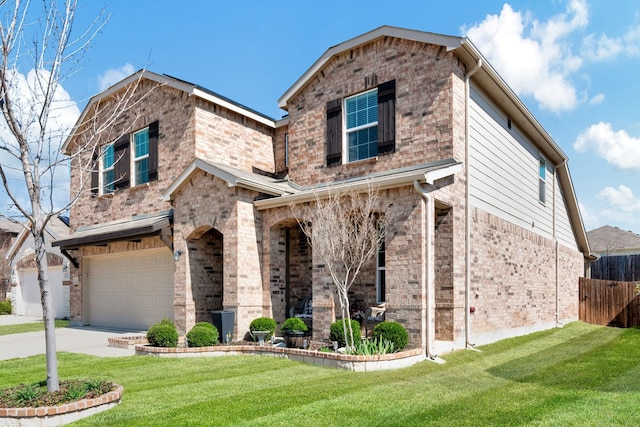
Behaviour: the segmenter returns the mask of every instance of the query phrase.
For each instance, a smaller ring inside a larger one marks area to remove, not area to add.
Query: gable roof
[[[569,159],[522,101],[490,64],[470,39],[406,29],[390,26],[384,26],[329,48],[281,97],[278,102],[279,107],[286,110],[288,101],[315,76],[332,57],[354,48],[384,37],[392,37],[406,39],[445,47],[448,52],[454,52],[469,70],[479,65],[480,69],[471,76],[471,81],[486,92],[504,111],[519,128],[556,168],[559,182],[564,194],[568,212],[578,246],[585,256],[589,256],[589,245],[567,163]]]
[[[121,90],[128,85],[132,84],[139,80],[146,79],[184,92],[190,96],[196,96],[205,100],[223,107],[267,126],[275,128],[275,119],[263,114],[236,102],[215,92],[198,85],[164,74],[159,74],[143,69],[142,69],[124,79],[91,98],[85,107],[74,127],[75,130],[83,123],[88,113],[93,105],[100,100]],[[75,134],[73,131],[67,138],[62,147],[61,151],[66,154],[70,154],[68,151],[69,145]]]
[[[296,192],[295,188],[289,185],[288,181],[282,180],[251,172],[246,171],[223,164],[211,162],[196,158],[163,193],[162,196],[164,201],[170,201],[174,193],[184,186],[198,171],[202,171],[226,181],[229,187],[240,187],[257,191],[258,192],[272,196],[280,196]]]
[[[25,227],[21,225],[18,225],[21,229],[20,233],[7,252],[6,257],[11,262],[13,262],[15,257],[20,253],[20,251],[26,244],[28,248],[33,248],[33,239],[29,230]],[[69,235],[69,228],[68,224],[58,217],[52,217],[45,228],[45,231],[52,241],[65,237]]]
[[[640,253],[640,235],[629,231],[623,230],[617,227],[606,225],[590,231],[587,234],[592,250],[597,253],[602,254],[629,253]]]
[[[0,233],[6,233],[14,235],[14,236],[19,234],[22,231],[23,227],[22,225],[13,221],[8,220],[4,219],[0,219]]]

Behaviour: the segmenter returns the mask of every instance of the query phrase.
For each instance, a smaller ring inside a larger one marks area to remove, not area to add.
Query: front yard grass
[[[103,358],[65,353],[59,353],[61,379],[90,378],[112,381],[124,386],[123,402],[115,408],[81,421],[73,425],[145,425],[229,425],[274,426],[309,425],[318,426],[497,425],[640,425],[640,357],[640,329],[612,329],[577,322],[561,328],[503,341],[480,348],[481,352],[465,351],[444,355],[445,365],[424,362],[410,368],[386,372],[358,373],[322,368],[277,358],[254,356],[173,359],[152,357]],[[45,373],[44,355],[29,358],[0,362],[0,388],[42,380]]]
[[[0,326],[0,335],[5,335],[21,333],[28,332],[35,332],[44,330],[44,321],[35,321],[37,322],[32,322],[20,324]],[[69,327],[71,321],[67,320],[63,320],[55,319],[55,327],[58,328]]]

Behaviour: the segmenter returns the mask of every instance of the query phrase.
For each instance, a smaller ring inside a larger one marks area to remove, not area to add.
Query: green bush
[[[150,345],[158,347],[177,347],[178,339],[178,333],[175,325],[169,318],[164,318],[163,320],[151,326],[147,332],[147,339]]]
[[[0,315],[7,314],[11,314],[11,301],[7,299],[8,300],[0,301]]]
[[[198,322],[186,335],[188,347],[198,347],[211,346],[217,344],[219,340],[219,334],[217,328],[208,322]]]
[[[339,347],[346,347],[346,340],[344,334],[343,320],[339,320],[330,325],[330,337],[331,341],[338,341]],[[354,345],[361,341],[361,330],[360,325],[358,321],[351,319],[350,322],[350,326],[353,333]]]
[[[260,317],[252,320],[249,326],[249,331],[270,331],[270,333],[264,337],[266,341],[269,340],[275,331],[277,325],[275,320],[271,318],[265,317]]]
[[[280,329],[282,333],[303,333],[308,331],[308,328],[304,322],[300,318],[294,317],[285,320],[281,326]]]
[[[397,322],[391,321],[383,321],[374,327],[373,334],[373,339],[379,341],[383,340],[393,344],[394,351],[399,351],[405,348],[408,343],[408,333],[404,326]]]

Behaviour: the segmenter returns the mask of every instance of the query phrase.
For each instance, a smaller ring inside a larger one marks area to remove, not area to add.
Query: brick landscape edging
[[[233,345],[229,346],[223,345],[203,347],[192,347],[188,348],[180,347],[171,348],[161,347],[154,347],[146,345],[135,345],[136,355],[151,355],[163,357],[208,357],[239,355],[258,355],[278,357],[284,357],[289,359],[319,366],[337,368],[355,371],[373,371],[397,369],[410,366],[426,359],[420,348],[376,356],[348,355],[338,353],[324,352],[278,347],[246,345]]]
[[[86,399],[61,405],[55,406],[31,408],[0,408],[0,426],[19,426],[62,425],[58,418],[66,418],[64,423],[68,423],[94,414],[110,408],[120,403],[123,395],[123,387],[119,386],[114,390],[96,398]]]

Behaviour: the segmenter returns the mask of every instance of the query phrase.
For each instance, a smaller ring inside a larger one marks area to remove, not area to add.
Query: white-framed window
[[[385,252],[385,243],[383,238],[378,249],[376,260],[376,298],[378,304],[385,302],[386,284]]]
[[[345,123],[347,162],[352,162],[378,156],[378,90],[375,89],[353,96],[346,98],[344,106],[345,116]]]
[[[133,153],[134,151],[133,161],[134,179],[133,184],[134,186],[149,182],[149,127],[133,133]]]
[[[289,165],[289,134],[287,133],[285,133],[285,167],[288,167]]]
[[[102,149],[100,167],[100,194],[109,194],[114,192],[115,188],[115,159],[114,144],[112,143],[104,146]]]
[[[542,204],[546,204],[546,162],[545,158],[539,155],[539,200]]]

